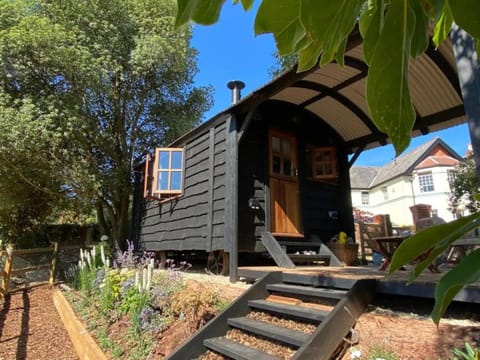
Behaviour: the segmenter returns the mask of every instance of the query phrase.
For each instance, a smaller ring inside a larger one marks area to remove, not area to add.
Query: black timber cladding
[[[270,101],[261,105],[244,135],[239,147],[239,192],[238,196],[239,220],[239,251],[253,249],[255,240],[259,240],[263,232],[269,231],[269,209],[268,198],[269,188],[268,165],[268,129],[272,128],[295,135],[297,139],[300,203],[303,231],[307,241],[319,239],[326,242],[340,231],[344,231],[352,237],[353,231],[352,206],[351,208],[347,152],[344,144],[335,131],[308,111],[292,105],[278,101]],[[335,181],[329,182],[312,180],[309,174],[310,164],[307,159],[309,150],[312,147],[333,146],[337,149],[339,168],[339,177]],[[256,210],[248,208],[248,200],[251,196],[260,200],[260,209]],[[336,212],[338,218],[333,218],[328,214],[332,211]]]
[[[182,196],[171,201],[161,203],[154,200],[146,201],[141,222],[141,226],[139,240],[140,248],[147,251],[197,249],[206,251],[224,249],[225,218],[226,154],[226,125],[223,121],[199,134],[195,138],[186,140],[184,147],[184,188]]]
[[[242,140],[239,145],[238,206],[239,225],[238,248],[239,251],[250,251],[254,250],[256,241],[260,239],[261,234],[266,231],[266,215],[268,210],[266,204],[266,189],[268,189],[268,170],[267,166],[268,158],[268,130],[267,126],[261,118],[255,116],[248,129],[244,134]],[[250,198],[256,198],[259,202],[259,209],[250,209],[248,202]]]

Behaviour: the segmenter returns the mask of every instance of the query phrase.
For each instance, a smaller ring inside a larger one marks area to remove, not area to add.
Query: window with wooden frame
[[[152,160],[147,157],[146,166],[144,196],[147,197],[161,199],[166,199],[183,194],[182,193],[183,185],[183,173],[184,171],[183,148],[156,148],[152,167],[151,163]]]
[[[316,180],[321,180],[336,179],[338,176],[338,168],[337,155],[335,147],[317,147],[317,148],[311,148],[312,178]]]

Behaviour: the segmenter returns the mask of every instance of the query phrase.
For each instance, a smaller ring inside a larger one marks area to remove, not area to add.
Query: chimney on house
[[[233,105],[239,102],[241,98],[241,90],[245,87],[245,83],[241,81],[237,80],[234,80],[227,83],[227,87],[231,90],[232,98],[232,105]]]

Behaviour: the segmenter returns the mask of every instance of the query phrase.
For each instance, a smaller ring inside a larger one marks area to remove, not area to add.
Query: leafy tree
[[[28,100],[16,102],[17,107],[8,107],[12,101],[4,93],[0,92],[0,146],[0,210],[0,231],[1,237],[9,242],[13,242],[31,231],[38,225],[52,214],[52,207],[58,208],[64,197],[57,189],[61,188],[60,177],[51,176],[55,168],[56,151],[60,148],[57,137],[52,137],[48,129],[53,118],[37,112],[34,105]]]
[[[453,212],[456,213],[459,206],[464,206],[471,213],[480,211],[480,203],[475,198],[475,196],[478,192],[478,179],[474,159],[472,155],[456,167],[455,176],[451,182],[450,185],[452,192],[449,201]]]
[[[298,71],[303,71],[319,64],[324,65],[334,60],[342,66],[347,37],[358,24],[363,41],[363,51],[364,59],[369,68],[366,89],[366,97],[370,113],[377,128],[388,135],[398,154],[408,146],[416,116],[410,97],[408,82],[409,59],[417,57],[427,50],[431,28],[434,33],[433,40],[437,45],[445,40],[454,22],[476,40],[477,56],[479,52],[480,24],[480,2],[476,0],[261,0],[254,24],[256,34],[273,33],[279,56],[298,54]],[[428,251],[429,256],[414,268],[411,279],[416,278],[431,262],[457,239],[480,225],[480,214],[478,213],[454,222],[427,229],[408,239],[395,252],[390,271],[394,271]],[[442,278],[436,289],[436,303],[432,314],[434,321],[438,323],[446,308],[457,292],[465,285],[480,278],[480,249],[466,256],[461,263]],[[191,20],[204,25],[216,23],[225,0],[178,0],[177,26]],[[233,0],[234,4],[241,3],[245,11],[252,8],[253,0]]]
[[[275,64],[269,69],[269,73],[272,78],[275,78],[281,75],[283,72],[291,69],[297,64],[298,60],[297,56],[294,54],[287,55],[283,56],[279,55],[276,51],[273,55],[275,62]]]
[[[190,47],[191,29],[186,26],[174,31],[176,5],[173,0],[118,0],[106,1],[66,0],[58,1],[36,0],[0,0],[0,115],[10,114],[2,117],[0,137],[0,169],[9,176],[0,178],[1,189],[8,189],[10,184],[17,185],[21,194],[39,194],[39,202],[52,205],[74,203],[79,207],[96,208],[98,220],[104,231],[117,240],[124,241],[128,233],[130,200],[134,167],[142,156],[156,146],[165,145],[198,123],[204,111],[208,110],[211,102],[210,89],[193,87],[193,78],[196,73],[196,51]],[[11,194],[12,199],[3,203],[28,205],[22,198]],[[32,202],[34,197],[25,196]]]

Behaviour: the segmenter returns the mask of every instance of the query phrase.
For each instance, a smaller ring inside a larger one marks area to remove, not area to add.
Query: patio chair
[[[437,216],[436,216],[431,217],[418,219],[416,223],[415,224],[416,232],[417,232],[430,227],[446,223],[445,220]],[[427,268],[432,272],[440,272],[436,263],[432,261],[432,264]],[[425,254],[423,254],[416,259],[419,261],[421,261],[425,259],[428,255],[430,251],[429,249]]]
[[[366,263],[366,256],[367,250],[371,250],[372,260],[374,264],[380,266],[383,259],[374,238],[383,236],[387,235],[384,224],[369,223],[359,222],[359,230],[361,250],[362,261]]]

